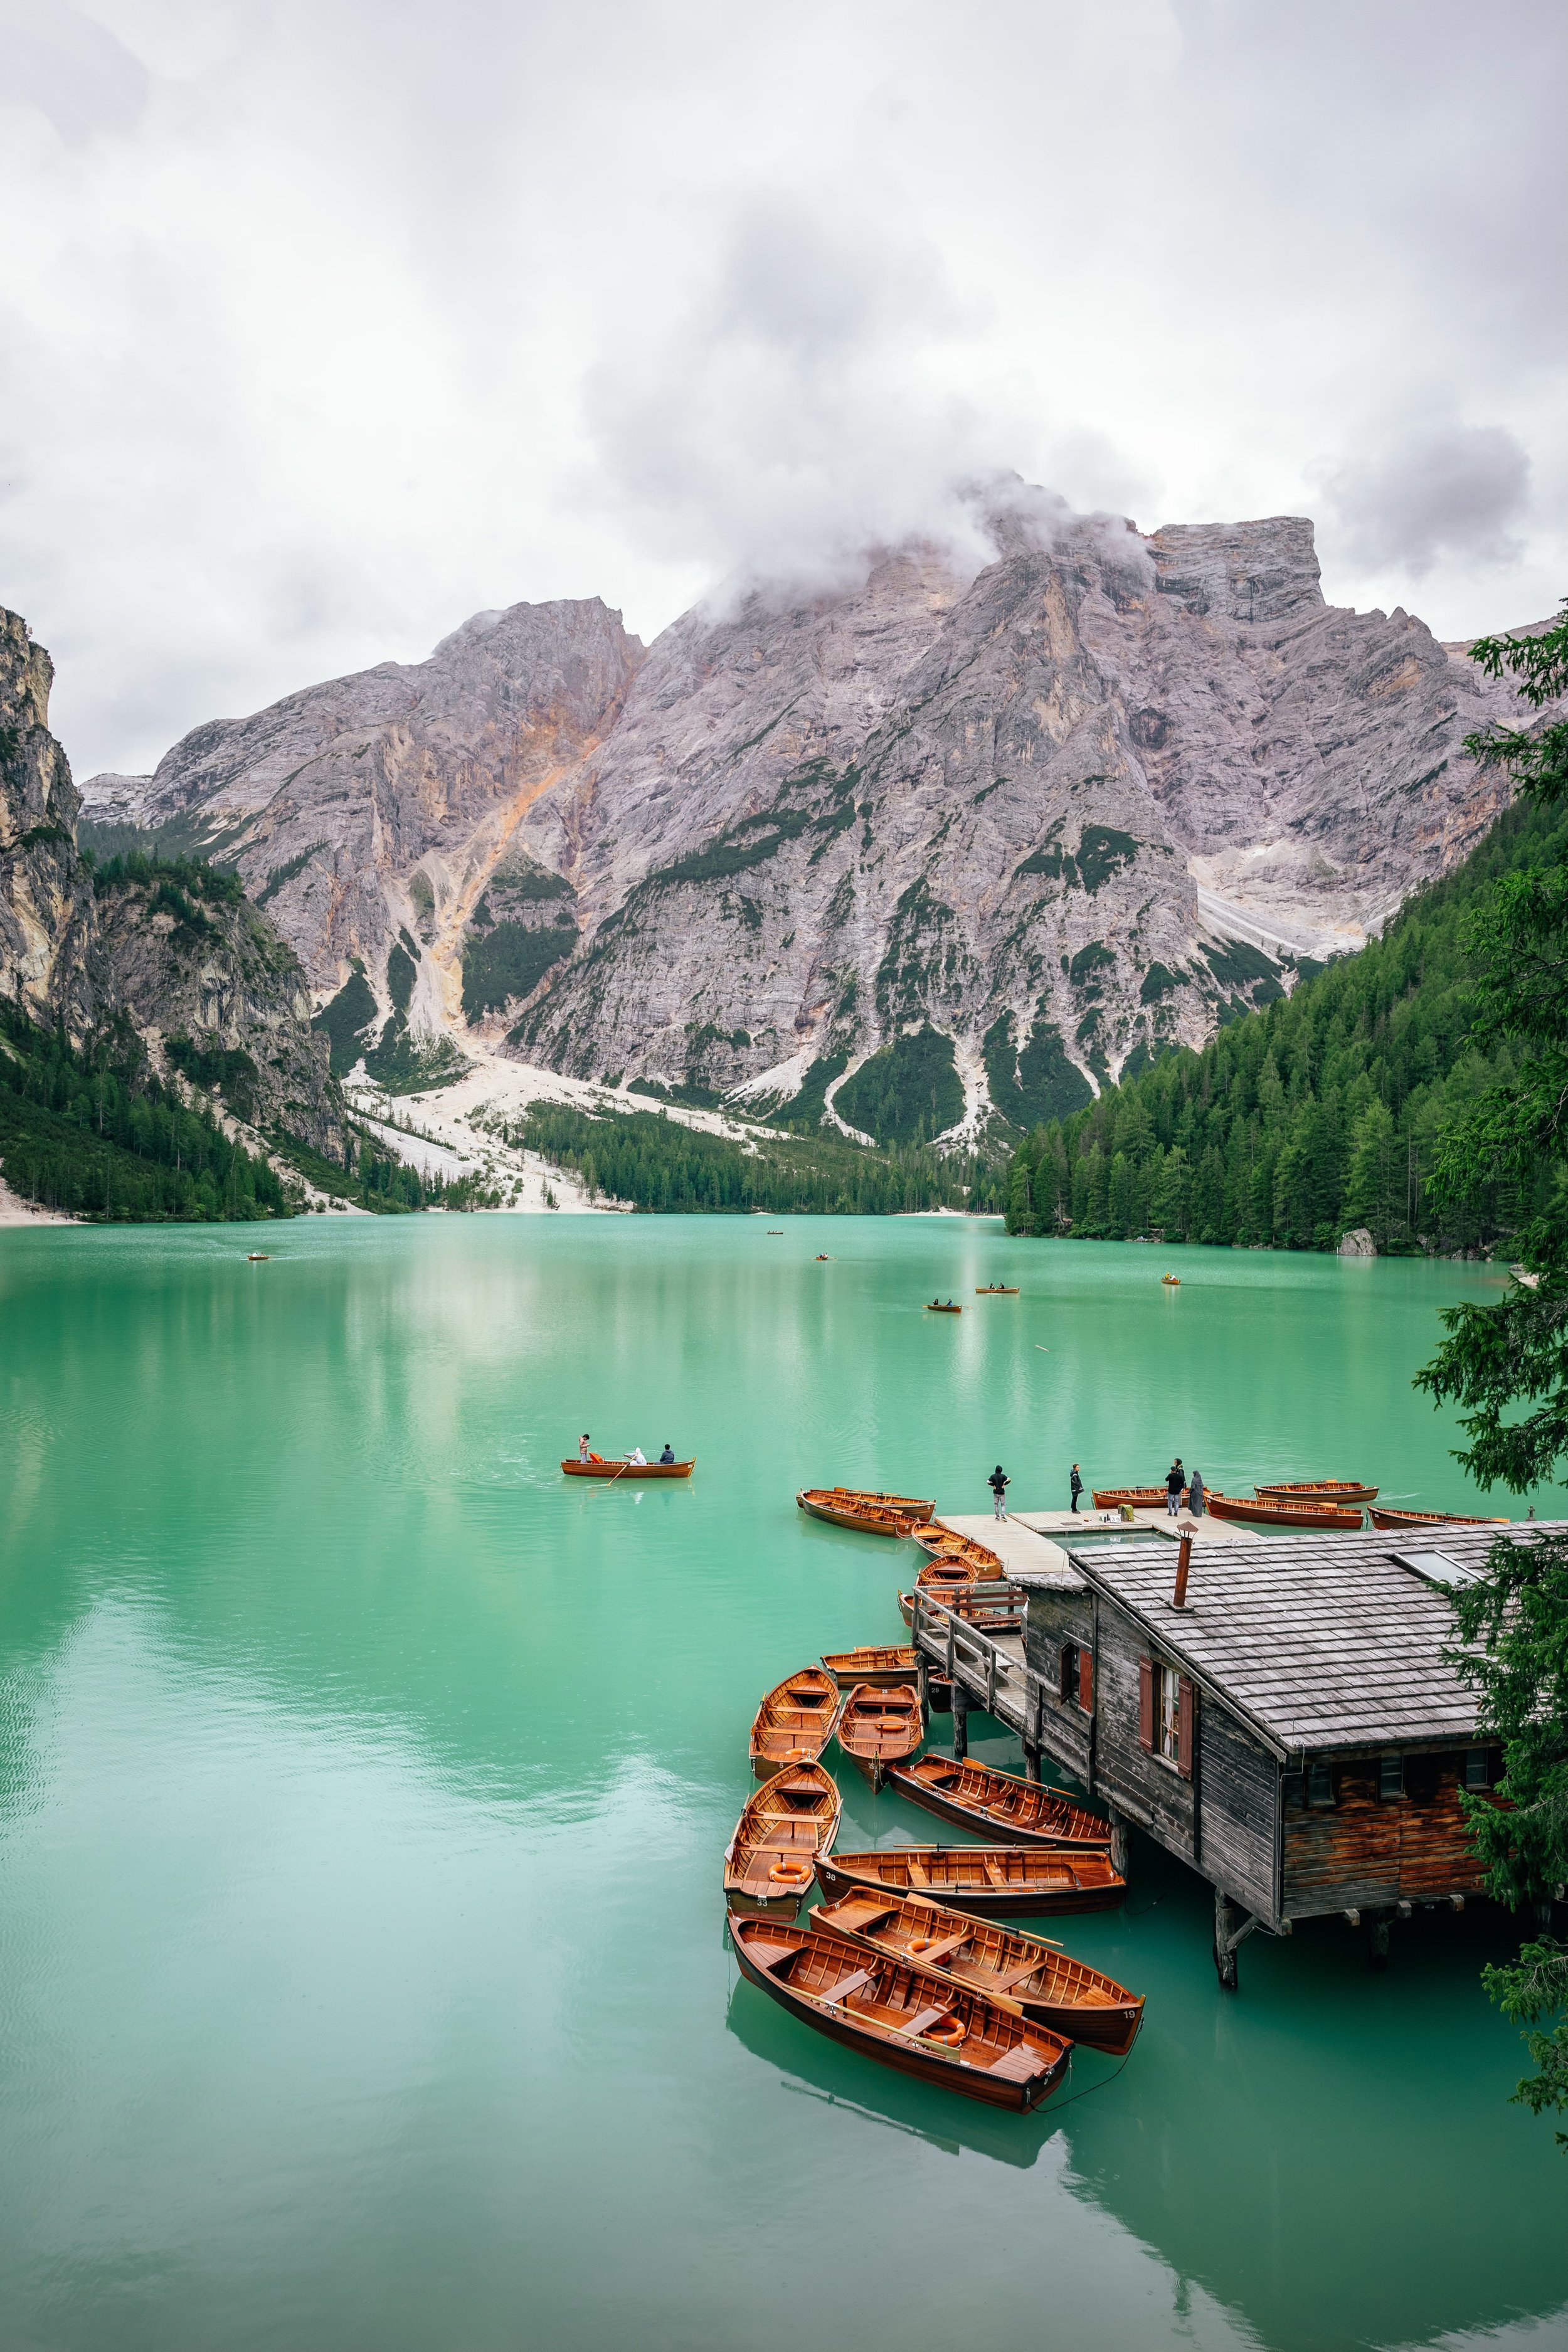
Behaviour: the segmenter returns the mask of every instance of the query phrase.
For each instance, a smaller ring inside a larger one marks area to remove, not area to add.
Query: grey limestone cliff
[[[882,1136],[1021,1126],[1087,1098],[1094,1087],[1291,985],[1303,965],[1360,942],[1418,883],[1452,866],[1498,814],[1501,786],[1462,751],[1465,732],[1507,713],[1511,698],[1403,611],[1359,614],[1324,604],[1310,522],[1295,517],[1139,532],[1102,520],[1032,529],[1026,498],[994,509],[995,560],[970,577],[930,550],[886,553],[852,593],[688,613],[645,651],[598,602],[519,606],[468,623],[420,666],[387,665],[184,738],[149,780],[103,778],[85,789],[106,817],[198,829],[226,847],[327,997],[361,968],[384,1013],[398,955],[409,1024],[434,1032],[472,1022],[553,1069],[826,1118]]]
[[[60,1025],[79,1043],[104,1007],[105,976],[97,943],[93,891],[74,839],[79,800],[65,754],[47,727],[53,667],[20,616],[0,607],[0,992],[42,1026]]]

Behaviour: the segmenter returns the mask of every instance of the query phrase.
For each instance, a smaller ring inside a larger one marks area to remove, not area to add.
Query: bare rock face
[[[64,752],[48,730],[48,699],[53,679],[52,664],[20,616],[0,607],[0,992],[41,1025],[61,1024],[79,1043],[102,1010],[103,974],[97,949],[94,901],[90,880],[77,850],[74,827],[79,802]]]
[[[575,781],[537,804],[523,835],[579,883],[586,944],[528,1011],[518,1041],[531,1055],[581,1076],[625,1074],[766,1097],[819,1088],[845,1124],[864,1126],[857,1103],[880,1105],[879,1134],[901,1133],[896,1102],[912,1087],[974,1133],[990,1106],[1018,1125],[1068,1108],[1174,1041],[1200,1044],[1229,1009],[1279,994],[1309,960],[1361,941],[1418,882],[1455,864],[1499,813],[1500,786],[1462,753],[1460,738],[1510,700],[1404,614],[1356,615],[1323,604],[1310,522],[1285,519],[1124,536],[1086,531],[1043,550],[1017,547],[964,586],[935,563],[889,559],[855,598],[777,614],[754,605],[731,621],[687,616],[655,645],[609,740]],[[930,1096],[932,1033],[952,1045],[947,1087]]]
[[[343,1149],[341,1098],[330,1077],[328,1040],[311,1027],[313,1007],[308,982],[299,959],[231,882],[232,896],[193,886],[176,866],[163,877],[116,882],[99,893],[100,932],[116,1007],[129,1013],[145,1041],[159,1050],[164,1064],[218,1094],[230,1110],[262,1129],[280,1129],[336,1157]]]
[[[467,1017],[558,1071],[772,1108],[890,1139],[1025,1126],[1087,1101],[1095,1087],[1288,988],[1310,962],[1362,941],[1418,883],[1452,867],[1499,814],[1504,786],[1462,752],[1466,731],[1513,713],[1512,698],[1404,613],[1358,614],[1324,604],[1310,522],[1295,518],[1138,532],[1100,520],[1031,529],[1026,492],[994,517],[995,560],[971,578],[918,548],[887,554],[853,594],[684,615],[646,654],[596,600],[479,614],[418,666],[386,665],[186,737],[148,779],[94,779],[88,803],[127,822],[194,826],[238,866],[324,994],[342,987],[358,959],[383,1010],[394,956],[409,1027],[437,1032]]]
[[[233,1110],[264,1126],[280,1125],[323,1149],[342,1149],[339,1099],[328,1078],[326,1041],[312,1031],[310,987],[298,960],[229,878],[210,884],[211,897],[170,876],[98,889],[75,841],[79,802],[64,753],[47,725],[53,666],[18,615],[0,611],[0,991],[41,1026],[62,1025],[76,1045],[84,1045],[125,1013],[154,1048],[181,1041],[166,1056],[200,1084],[217,1087]]]
[[[85,808],[93,821],[178,829],[181,840],[236,864],[249,893],[296,949],[316,989],[334,992],[360,961],[385,1008],[388,957],[405,930],[420,950],[411,1019],[429,1031],[459,1014],[461,952],[470,918],[531,803],[578,769],[613,718],[643,652],[612,612],[594,601],[518,606],[473,617],[419,665],[389,664],[295,694],[248,719],[203,725],[176,744],[148,780],[111,776],[89,780]]]

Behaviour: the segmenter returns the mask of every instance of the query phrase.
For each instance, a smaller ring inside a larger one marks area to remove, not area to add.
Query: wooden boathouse
[[[1425,1906],[1461,1907],[1480,1879],[1468,1844],[1458,1791],[1490,1788],[1501,1759],[1477,1738],[1474,1697],[1441,1654],[1452,1639],[1451,1589],[1477,1576],[1498,1534],[1530,1542],[1543,1526],[1445,1528],[1435,1537],[1370,1533],[1217,1540],[1198,1525],[1183,1543],[1152,1528],[1089,1530],[1040,1545],[1040,1566],[1009,1544],[1010,1590],[1025,1603],[1023,1636],[991,1637],[922,1598],[914,1630],[923,1671],[952,1681],[955,1750],[965,1751],[967,1710],[977,1705],[1019,1733],[1032,1778],[1047,1755],[1108,1811],[1124,1862],[1127,1825],[1136,1825],[1213,1884],[1215,1958],[1222,1985],[1236,1986],[1237,1946],[1257,1928],[1289,1935],[1296,1918],[1337,1915],[1368,1928],[1373,1958],[1385,1957],[1390,1922]]]

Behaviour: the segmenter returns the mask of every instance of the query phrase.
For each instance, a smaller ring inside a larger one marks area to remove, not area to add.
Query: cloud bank
[[[0,298],[0,600],[26,613],[59,665],[56,717],[78,770],[145,767],[187,726],[380,657],[418,658],[468,613],[525,598],[603,593],[646,637],[721,583],[835,582],[872,545],[920,535],[982,561],[988,526],[973,488],[1017,475],[1051,484],[1071,511],[1160,522],[1316,512],[1328,593],[1343,602],[1412,604],[1448,636],[1549,611],[1561,592],[1568,544],[1555,110],[1568,20],[1546,0],[1500,0],[1482,23],[1450,0],[1268,11],[1230,0],[872,0],[767,14],[680,1],[451,0],[438,15],[403,0],[0,0],[0,202],[18,224]]]

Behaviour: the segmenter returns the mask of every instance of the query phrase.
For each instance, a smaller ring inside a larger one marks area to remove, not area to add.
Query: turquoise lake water
[[[1436,1339],[1436,1309],[1499,1279],[1489,1268],[1184,1250],[1173,1293],[1151,1248],[1012,1242],[984,1222],[632,1219],[558,1216],[0,1234],[0,1450],[6,1499],[0,1591],[0,2344],[8,2352],[501,2352],[501,2347],[771,2352],[829,2329],[859,2347],[1138,2347],[1561,2346],[1568,2342],[1568,2169],[1547,2126],[1507,2103],[1525,2054],[1477,1982],[1509,1931],[1489,1906],[1397,1928],[1384,1975],[1343,1924],[1244,1946],[1239,1996],[1215,1987],[1208,1888],[1138,1842],[1127,1909],[1065,1923],[1068,1948],[1149,1995],[1148,2024],[1126,2067],[1081,2054],[1064,2098],[1024,2119],[942,2096],[810,2033],[740,1979],[722,1937],[721,1853],[749,1789],[745,1733],[762,1690],[825,1648],[900,1637],[895,1592],[919,1555],[803,1520],[792,1496],[805,1482],[875,1482],[977,1511],[999,1455],[1020,1508],[1059,1507],[1075,1456],[1091,1483],[1159,1477],[1174,1448],[1220,1486],[1271,1475],[1358,1475],[1439,1509],[1468,1501],[1448,1425],[1408,1385]],[[699,1459],[690,1486],[585,1487],[557,1470],[584,1427],[605,1453],[670,1440]],[[846,1844],[938,1837],[931,1818],[845,1774]],[[974,1752],[1017,1768],[1015,1742],[973,1717]],[[973,1301],[975,1282],[1018,1281],[1019,1299]],[[932,1292],[964,1299],[962,1319],[923,1315]]]

